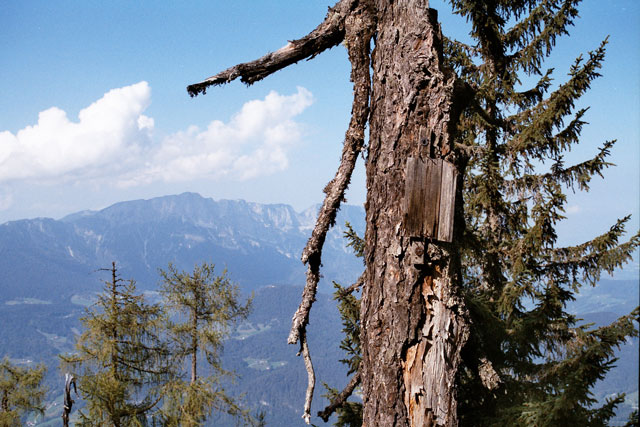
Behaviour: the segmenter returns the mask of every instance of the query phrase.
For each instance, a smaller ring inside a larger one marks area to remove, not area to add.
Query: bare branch
[[[258,81],[281,69],[306,58],[311,59],[323,51],[339,44],[345,38],[345,18],[355,6],[358,0],[341,0],[334,7],[330,9],[324,21],[314,30],[303,38],[292,41],[278,50],[253,61],[236,65],[204,80],[204,81],[187,86],[188,94],[193,97],[201,93],[205,94],[208,87],[212,85],[219,85],[228,83],[240,77],[241,81],[249,85]]]
[[[315,375],[313,366],[309,351],[307,342],[306,333],[304,333],[301,338],[301,351],[304,361],[308,376],[308,386],[306,392],[304,409],[302,417],[305,420],[306,424],[310,424],[310,417],[311,419],[310,409],[314,391],[315,383]]]
[[[324,422],[328,422],[329,418],[335,411],[337,409],[343,406],[347,399],[349,398],[360,381],[360,375],[358,370],[351,378],[349,382],[342,392],[323,410],[318,412],[318,417],[320,417]]]
[[[71,396],[71,389],[72,385],[77,396],[76,379],[74,376],[69,373],[65,373],[65,383],[63,405],[63,412],[62,416],[63,422],[63,426],[67,427],[69,424],[69,417],[72,407],[75,402]]]
[[[354,95],[351,120],[345,136],[341,162],[335,176],[327,185],[324,190],[326,195],[311,236],[302,253],[302,262],[308,265],[307,280],[300,305],[293,318],[291,330],[288,339],[289,344],[295,344],[308,323],[309,311],[314,300],[318,281],[322,249],[328,230],[335,222],[336,215],[341,203],[344,199],[344,193],[350,181],[355,164],[364,144],[364,132],[369,113],[370,78],[369,73],[369,42],[372,36],[373,25],[368,14],[363,14],[363,10],[357,10],[346,18],[348,52],[352,67],[351,78],[354,83]]]
[[[351,11],[344,20],[345,30],[345,39],[352,68],[351,79],[354,84],[354,94],[350,124],[346,132],[341,161],[335,176],[324,189],[326,195],[311,236],[302,254],[302,262],[308,265],[307,278],[300,305],[293,317],[291,330],[288,339],[289,344],[295,344],[300,339],[309,379],[303,417],[310,424],[310,407],[315,385],[315,377],[306,339],[306,327],[308,323],[310,310],[315,298],[318,283],[322,249],[329,228],[334,225],[337,212],[342,202],[358,157],[364,145],[364,133],[369,114],[369,100],[371,84],[369,72],[370,60],[370,43],[375,27],[372,15],[362,3],[357,8]]]

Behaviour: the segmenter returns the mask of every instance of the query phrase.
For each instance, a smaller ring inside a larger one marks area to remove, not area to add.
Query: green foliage
[[[344,238],[347,239],[347,247],[351,247],[356,257],[363,258],[363,262],[364,260],[365,243],[364,239],[357,235],[357,234],[350,223],[347,221],[345,225],[347,229],[344,233]]]
[[[338,301],[338,308],[341,318],[343,328],[342,331],[344,336],[339,347],[347,354],[348,358],[340,360],[342,363],[348,366],[348,376],[358,371],[361,359],[360,340],[360,300],[355,296],[337,283],[333,282],[336,290],[334,293],[334,299]]]
[[[162,308],[158,305],[146,303],[143,296],[136,294],[135,281],[124,281],[118,277],[115,262],[110,270],[112,277],[105,285],[95,304],[86,310],[86,315],[80,319],[85,331],[76,339],[76,353],[61,356],[63,370],[69,370],[76,377],[80,394],[87,405],[80,412],[80,425],[95,426],[99,425],[126,426],[145,425],[163,396],[163,387],[175,374],[175,365],[167,344],[160,338],[166,321]]]
[[[558,37],[567,33],[577,15],[578,0],[452,0],[453,10],[471,22],[473,45],[447,39],[444,56],[474,95],[463,115],[459,129],[460,156],[467,169],[463,193],[466,225],[463,241],[459,242],[462,253],[464,286],[472,323],[472,335],[463,353],[464,362],[459,377],[459,417],[462,425],[605,425],[622,399],[617,396],[598,409],[589,389],[614,365],[613,351],[629,337],[637,335],[637,311],[604,328],[576,327],[576,319],[564,310],[582,285],[596,285],[602,273],[609,272],[629,261],[640,242],[638,233],[624,243],[626,218],[621,219],[607,232],[578,246],[557,247],[556,226],[565,218],[566,190],[588,191],[590,180],[612,164],[606,161],[615,141],[606,141],[591,159],[566,167],[563,155],[578,143],[587,108],[577,109],[575,105],[597,77],[604,58],[607,39],[585,56],[579,56],[569,70],[567,79],[552,90],[552,71],[542,68]],[[488,369],[500,377],[497,386],[490,385],[482,369]],[[522,89],[522,76],[539,78],[532,87]]]
[[[190,381],[178,376],[168,386],[168,392],[162,411],[165,426],[199,426],[203,424],[212,411],[223,411],[250,421],[248,414],[230,397],[226,393],[221,383],[222,379],[232,375],[221,367],[220,356],[224,340],[229,336],[232,326],[238,321],[246,318],[250,310],[251,299],[242,306],[239,301],[239,289],[228,278],[224,270],[221,275],[215,276],[213,264],[195,265],[193,273],[181,272],[170,264],[167,271],[160,270],[162,279],[161,292],[175,319],[169,323],[169,333],[173,346],[173,354],[182,364],[185,359],[189,359],[191,370]],[[212,373],[202,379],[198,375],[198,358],[203,354]]]
[[[27,413],[32,412],[44,413],[43,399],[46,391],[41,384],[45,371],[45,367],[41,365],[34,369],[22,368],[13,364],[6,357],[0,361],[0,426],[11,426],[20,425],[21,418]]]

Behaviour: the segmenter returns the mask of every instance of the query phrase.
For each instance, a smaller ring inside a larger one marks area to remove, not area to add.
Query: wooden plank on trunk
[[[408,235],[418,236],[422,235],[423,224],[422,220],[425,200],[426,179],[426,175],[423,162],[419,159],[415,158],[410,158],[407,160],[405,180],[405,193],[403,210],[404,212],[404,226]]]
[[[441,159],[430,159],[408,158],[406,167],[405,182],[405,195],[403,203],[404,219],[404,228],[408,236],[412,237],[425,238],[450,242],[453,235],[453,220],[455,201],[456,175],[455,166]]]
[[[454,216],[457,176],[457,171],[454,165],[443,160],[442,165],[442,175],[440,191],[439,224],[437,239],[440,241],[451,242],[453,238],[453,232]]]

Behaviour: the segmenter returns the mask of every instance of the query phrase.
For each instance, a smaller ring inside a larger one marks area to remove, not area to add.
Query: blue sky
[[[248,88],[239,82],[211,89],[206,96],[189,99],[185,87],[229,66],[255,58],[311,31],[324,17],[331,1],[191,1],[187,2],[115,1],[24,1],[4,2],[0,17],[0,222],[36,216],[58,217],[83,209],[100,209],[118,201],[194,191],[208,197],[292,204],[298,211],[322,200],[322,189],[336,170],[351,105],[351,89],[346,51],[341,45],[309,61],[304,61]],[[635,0],[585,1],[571,36],[560,39],[550,61],[557,82],[561,82],[575,56],[595,48],[609,34],[610,42],[602,76],[580,103],[590,106],[582,145],[566,158],[577,162],[592,156],[602,140],[619,139],[611,160],[619,166],[608,170],[605,180],[595,179],[591,194],[570,196],[567,225],[562,228],[566,240],[603,231],[619,217],[634,213],[632,229],[638,229],[640,102],[640,4]],[[433,0],[430,5],[439,10],[444,33],[462,38],[467,30],[466,22],[450,14],[448,4]],[[350,203],[362,204],[365,196],[363,172],[360,164],[347,198]]]

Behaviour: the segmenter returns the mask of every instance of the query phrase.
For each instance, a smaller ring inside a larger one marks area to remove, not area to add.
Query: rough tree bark
[[[393,2],[377,0],[378,21],[376,47],[372,55],[373,73],[370,142],[367,170],[367,188],[366,275],[361,308],[362,382],[364,401],[364,419],[367,425],[403,425],[420,426],[457,424],[455,390],[455,377],[460,358],[460,350],[468,334],[463,315],[461,300],[456,294],[457,274],[457,252],[455,244],[428,243],[425,264],[413,266],[407,256],[411,237],[404,233],[402,225],[402,206],[406,164],[409,157],[423,158],[434,157],[456,162],[453,143],[456,115],[454,108],[455,77],[441,66],[442,49],[436,12],[424,1],[405,0]]]
[[[463,228],[460,193],[457,196],[453,243],[431,241],[419,236],[411,236],[403,229],[403,210],[405,171],[408,158],[438,158],[455,164],[461,178],[464,161],[455,154],[453,138],[461,102],[455,76],[441,65],[442,45],[436,10],[429,9],[427,0],[341,0],[330,10],[325,21],[307,36],[255,61],[235,66],[187,89],[192,96],[205,91],[208,86],[226,83],[238,77],[249,84],[299,60],[312,57],[344,40],[352,66],[354,96],[351,122],[346,133],[342,160],[336,176],[325,188],[326,197],[312,235],[301,257],[308,266],[307,281],[300,307],[294,316],[289,343],[300,343],[305,362],[310,361],[306,335],[309,311],[314,300],[324,239],[343,198],[358,154],[363,147],[365,122],[371,124],[367,157],[367,198],[366,263],[361,310],[361,341],[363,356],[359,374],[364,400],[364,426],[457,426],[455,378],[460,359],[460,351],[468,335],[464,306],[457,292],[460,283],[456,240]],[[408,254],[415,243],[424,243],[424,262],[416,264]],[[308,362],[309,384],[304,418],[308,421],[314,380],[313,369]],[[373,39],[376,48],[370,55],[370,43]]]

